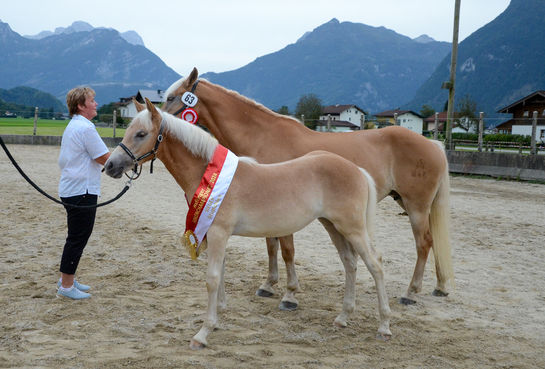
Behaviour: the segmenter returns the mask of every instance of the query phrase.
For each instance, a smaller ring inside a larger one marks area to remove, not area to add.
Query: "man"
[[[61,176],[58,190],[62,201],[74,205],[96,205],[100,190],[101,168],[110,156],[110,152],[100,137],[94,125],[91,120],[97,115],[95,97],[95,91],[89,87],[77,87],[68,92],[66,99],[69,113],[72,117],[63,134],[58,162],[61,170]],[[58,290],[56,295],[78,300],[88,298],[92,295],[87,292],[91,287],[80,283],[74,277],[82,254],[94,227],[96,207],[88,208],[77,208],[65,206],[67,214],[67,236],[61,260],[60,267],[61,276],[57,284]]]

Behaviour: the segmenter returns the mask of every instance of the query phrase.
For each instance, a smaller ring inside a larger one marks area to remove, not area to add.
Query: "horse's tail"
[[[377,198],[376,185],[374,180],[368,172],[364,169],[360,168],[367,180],[368,194],[368,198],[366,210],[365,215],[365,222],[368,234],[371,241],[374,239],[375,227],[376,208],[377,204]]]
[[[445,161],[445,165],[440,184],[435,197],[432,203],[429,220],[430,220],[430,229],[433,241],[433,251],[439,290],[446,287],[447,283],[450,281],[451,286],[454,287],[454,275],[453,271],[451,250],[449,229],[450,225],[450,206],[449,202],[450,192],[450,187],[448,163],[442,143],[436,141],[432,141],[441,147],[441,152]]]

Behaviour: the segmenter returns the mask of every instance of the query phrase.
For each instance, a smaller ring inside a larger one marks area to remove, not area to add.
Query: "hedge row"
[[[483,135],[483,141],[488,142],[516,142],[530,145],[531,141],[531,137],[524,135],[503,134],[497,133],[499,134],[489,134]],[[478,133],[452,133],[452,139],[457,140],[467,140],[478,141]]]

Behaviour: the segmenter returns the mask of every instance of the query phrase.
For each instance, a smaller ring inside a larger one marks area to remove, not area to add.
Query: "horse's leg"
[[[371,245],[368,235],[365,233],[358,235],[352,235],[347,238],[349,242],[360,255],[372,276],[375,282],[377,292],[379,313],[380,321],[377,333],[377,338],[384,340],[389,340],[392,334],[389,327],[391,312],[385,287],[384,276],[382,264],[382,258],[380,255]]]
[[[286,267],[287,279],[286,292],[283,297],[279,306],[279,310],[290,311],[295,310],[299,304],[295,297],[295,293],[300,292],[300,286],[295,272],[294,253],[294,246],[293,235],[279,237],[282,256]]]
[[[256,295],[262,297],[272,297],[275,292],[273,287],[278,281],[278,269],[277,254],[279,243],[278,238],[266,238],[267,250],[269,263],[268,274],[267,280],[262,284],[256,292]]]
[[[197,334],[190,340],[190,349],[203,349],[207,344],[207,337],[217,325],[217,311],[219,290],[222,277],[222,268],[225,256],[225,248],[227,237],[222,240],[217,239],[213,240],[209,232],[208,237],[208,265],[206,281],[208,296],[208,302],[207,313],[203,325]]]
[[[416,245],[417,259],[412,278],[408,288],[406,294],[400,298],[400,303],[406,305],[415,304],[414,294],[420,292],[422,288],[422,281],[425,268],[429,253],[433,243],[429,225],[429,209],[422,209],[416,208],[410,203],[406,205]]]
[[[330,221],[320,217],[320,221],[329,234],[333,243],[337,249],[345,270],[345,288],[342,311],[335,319],[334,324],[339,327],[346,327],[348,318],[353,312],[355,308],[355,286],[357,267],[357,260],[354,248],[348,244],[345,238],[341,235]]]
[[[218,290],[218,307],[222,310],[226,308],[226,304],[225,283],[225,257],[222,266],[221,274],[220,283]]]
[[[405,295],[399,301],[404,304],[411,304],[416,303],[412,295],[421,291],[423,274],[430,249],[433,247],[437,282],[433,295],[438,296],[448,296],[446,285],[448,281],[454,278],[452,263],[449,229],[450,213],[449,199],[450,189],[448,169],[445,168],[435,193],[431,193],[433,186],[427,185],[427,192],[422,192],[413,196],[403,196],[401,200],[409,216],[417,250],[417,260],[411,282]]]

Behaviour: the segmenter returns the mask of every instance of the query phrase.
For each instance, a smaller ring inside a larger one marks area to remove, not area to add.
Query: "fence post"
[[[484,118],[484,114],[485,113],[481,112],[479,114],[479,127],[478,146],[478,151],[481,152],[482,152],[483,135],[484,125],[483,116]]]
[[[115,108],[113,111],[113,138],[117,137],[116,136],[116,121],[117,111]]]
[[[531,142],[531,149],[530,153],[531,155],[535,155],[537,153],[536,148],[536,136],[537,124],[537,120],[538,112],[534,110],[533,115],[532,127]]]
[[[331,114],[328,114],[327,119],[327,132],[331,132]]]
[[[37,125],[38,113],[38,109],[39,111],[38,107],[35,107],[34,122],[33,133],[34,137],[37,133]]]
[[[437,140],[438,138],[438,112],[435,112],[435,116],[434,121],[435,121],[434,132],[433,136],[434,140]]]

